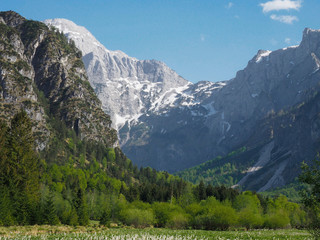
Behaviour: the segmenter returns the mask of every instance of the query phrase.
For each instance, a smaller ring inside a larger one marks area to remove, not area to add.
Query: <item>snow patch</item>
[[[299,47],[299,45],[294,45],[292,46],[287,47],[281,49],[283,50],[292,49]]]
[[[256,63],[257,63],[261,62],[263,58],[266,58],[268,62],[269,59],[270,58],[268,58],[270,54],[272,51],[268,50],[264,51],[259,51],[256,58]]]

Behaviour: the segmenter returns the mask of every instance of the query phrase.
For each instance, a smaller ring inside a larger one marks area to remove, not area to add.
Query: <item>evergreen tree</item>
[[[53,192],[50,192],[49,196],[48,196],[45,204],[44,211],[45,222],[50,225],[56,225],[60,223],[59,219],[57,215],[57,211],[54,202],[54,196]]]
[[[198,186],[198,196],[199,200],[203,200],[206,199],[207,195],[206,197],[206,189],[203,181],[201,179],[201,181]]]
[[[39,168],[38,170],[39,160],[34,147],[34,139],[32,133],[32,123],[25,111],[21,111],[12,118],[11,122],[11,126],[8,132],[8,160],[5,167],[7,174],[7,184],[11,192],[11,198],[14,204],[16,218],[19,224],[34,224],[36,220],[35,218],[39,201]]]
[[[320,239],[320,161],[318,155],[318,159],[314,161],[313,165],[309,166],[305,163],[303,163],[302,168],[302,173],[299,178],[301,182],[306,183],[308,186],[301,194],[303,198],[303,203],[309,211],[309,216],[311,220],[309,227],[310,231],[316,239]]]
[[[84,190],[81,188],[79,188],[75,197],[74,202],[74,206],[76,210],[78,218],[78,223],[81,225],[88,225],[89,221],[88,208],[86,201],[85,194]]]
[[[0,189],[0,225],[7,226],[13,225],[15,224],[15,220],[13,216],[13,210],[12,203],[10,197],[10,191],[5,186],[1,186]]]
[[[31,121],[25,112],[21,111],[12,118],[11,122],[11,126],[7,127],[4,123],[0,123],[0,182],[2,190],[7,189],[7,191],[2,198],[2,204],[10,207],[10,213],[7,217],[20,224],[34,224],[37,220],[37,209],[39,202],[39,170],[38,168],[39,160],[34,148],[34,141],[32,133],[32,128]],[[7,219],[7,222],[12,222]]]
[[[214,189],[212,185],[210,183],[206,188],[206,195],[207,197],[214,196]]]

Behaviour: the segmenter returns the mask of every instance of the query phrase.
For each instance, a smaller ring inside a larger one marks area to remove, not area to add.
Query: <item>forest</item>
[[[318,185],[304,192],[304,205],[288,201],[286,197],[281,195],[273,198],[263,196],[254,192],[247,191],[243,192],[222,186],[213,186],[202,181],[196,185],[187,182],[176,176],[149,168],[138,168],[123,154],[119,148],[112,148],[79,139],[73,130],[67,129],[62,121],[54,121],[52,125],[56,130],[56,134],[48,151],[38,154],[35,148],[31,121],[25,111],[21,111],[12,118],[9,123],[1,122],[0,127],[0,226],[41,224],[56,225],[64,224],[69,225],[88,225],[90,220],[99,221],[100,225],[110,226],[110,224],[133,226],[139,228],[152,226],[179,229],[224,230],[238,228],[252,229],[261,228],[277,229],[282,228],[303,228],[310,225],[310,212],[307,207],[319,206],[318,199],[309,197],[315,195]],[[313,186],[320,176],[312,174],[318,169],[316,164],[312,169],[305,165],[301,180]]]

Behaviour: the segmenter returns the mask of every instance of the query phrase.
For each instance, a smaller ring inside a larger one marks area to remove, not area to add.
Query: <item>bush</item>
[[[260,213],[256,212],[253,210],[249,208],[245,208],[239,212],[239,222],[240,226],[246,227],[248,229],[256,228],[260,228],[262,227],[264,222],[262,217]]]
[[[272,229],[278,229],[283,228],[290,227],[290,220],[287,214],[279,212],[271,214],[267,214],[265,217],[265,227]]]
[[[131,209],[130,209],[126,209],[122,211],[121,210],[121,214],[125,224],[128,225],[132,225],[137,228],[142,228],[147,227],[153,225],[154,221],[154,216],[152,210]]]
[[[171,214],[171,217],[169,221],[168,222],[166,227],[167,227],[175,229],[185,229],[188,225],[189,219],[188,215],[185,214],[180,212],[175,212]]]
[[[236,225],[237,221],[237,215],[234,209],[229,206],[225,206],[221,204],[217,206],[213,209],[211,209],[209,213],[206,213],[196,217],[196,222],[198,222],[198,227],[207,230],[226,230],[230,227]]]

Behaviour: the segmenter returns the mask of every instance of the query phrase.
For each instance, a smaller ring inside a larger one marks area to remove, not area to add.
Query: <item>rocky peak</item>
[[[102,103],[102,107],[105,112],[111,115],[115,127],[118,129],[126,122],[135,120],[144,113],[148,112],[155,102],[176,94],[175,88],[184,87],[191,83],[184,79],[162,62],[155,60],[141,60],[131,57],[120,51],[111,51],[106,48],[86,29],[66,19],[50,19],[43,22],[50,26],[53,26],[63,32],[68,38],[73,40],[78,48],[83,52],[83,61],[85,65],[91,85],[94,89]]]
[[[318,51],[318,55],[320,52],[319,53],[320,45],[320,30],[316,30],[308,28],[305,28],[304,32],[303,30],[303,36],[301,44],[301,48],[305,51],[309,53],[313,52]]]
[[[17,13],[13,11],[8,11],[4,12],[0,12],[0,16],[6,24],[10,27],[18,27],[16,26],[20,25],[26,21],[26,19]]]

